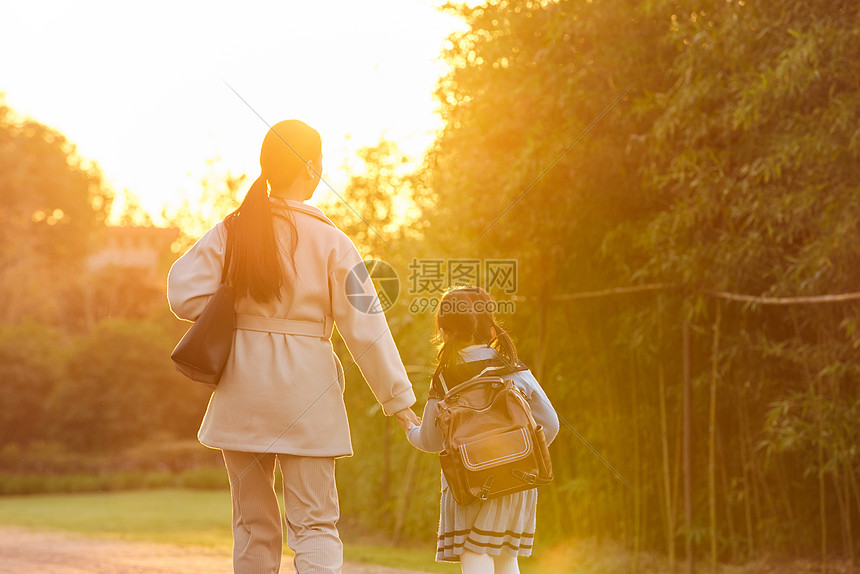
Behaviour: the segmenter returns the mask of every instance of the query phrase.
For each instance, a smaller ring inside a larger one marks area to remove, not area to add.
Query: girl
[[[442,451],[442,435],[435,423],[439,401],[444,395],[441,377],[450,388],[477,375],[487,367],[502,363],[514,371],[513,378],[515,385],[525,393],[537,423],[543,426],[547,441],[551,442],[559,430],[558,418],[546,395],[529,370],[519,361],[511,337],[495,322],[493,314],[494,302],[486,291],[478,287],[463,287],[447,291],[441,300],[436,312],[436,335],[439,343],[438,364],[431,381],[431,386],[421,426],[405,425],[408,439],[415,447],[428,452]],[[436,561],[460,562],[463,574],[519,573],[517,557],[531,555],[535,530],[537,490],[531,489],[462,507],[453,499],[443,474]]]
[[[343,396],[344,374],[330,340],[334,322],[386,414],[396,416],[402,425],[419,419],[409,408],[416,399],[383,314],[370,312],[349,297],[375,300],[376,293],[352,242],[317,208],[303,203],[312,196],[322,173],[321,138],[314,129],[295,119],[273,125],[264,139],[260,158],[262,174],[252,185],[239,208],[216,225],[173,265],[168,278],[168,296],[172,311],[181,319],[196,320],[219,285],[228,244],[233,247],[228,276],[235,292],[236,329],[233,348],[218,386],[211,398],[198,435],[204,445],[222,450],[230,481],[233,507],[234,573],[277,574],[282,556],[282,522],[274,487],[274,464],[280,464],[284,480],[285,519],[296,571],[306,574],[340,574],[343,550],[336,525],[339,516],[335,474],[335,458],[353,454]]]

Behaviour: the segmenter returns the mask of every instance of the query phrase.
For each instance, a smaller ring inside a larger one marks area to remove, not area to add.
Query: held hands
[[[397,420],[404,432],[408,431],[413,426],[421,426],[421,419],[413,412],[411,408],[407,408],[397,412],[393,415]]]

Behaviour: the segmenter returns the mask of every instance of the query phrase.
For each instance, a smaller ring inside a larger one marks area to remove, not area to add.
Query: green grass
[[[166,489],[158,490],[79,494],[61,494],[0,497],[0,524],[16,525],[39,529],[62,530],[99,537],[221,548],[229,553],[232,543],[230,493],[223,491],[207,491]]]
[[[81,494],[61,494],[0,497],[0,524],[21,526],[35,529],[67,531],[94,537],[201,547],[220,550],[229,556],[232,546],[230,493],[225,491],[204,491],[185,489],[154,490]],[[441,565],[433,563],[432,548],[421,550],[354,544],[345,544],[345,560],[373,563],[432,572],[455,573],[460,570],[455,566]],[[285,547],[285,554],[290,555],[289,549]]]
[[[230,493],[222,490],[163,489],[79,494],[56,494],[0,497],[0,524],[19,526],[42,530],[61,530],[99,538],[108,538],[210,548],[230,554],[232,546]],[[347,561],[364,562],[428,572],[455,574],[459,572],[459,565],[434,563],[433,533],[428,533],[428,541],[424,548],[399,548],[387,546],[375,539],[362,539],[360,533],[345,532],[345,557]],[[521,571],[525,574],[575,574],[572,570],[556,567],[538,557],[521,561]]]

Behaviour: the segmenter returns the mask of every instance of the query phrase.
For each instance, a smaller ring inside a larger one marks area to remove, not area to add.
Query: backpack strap
[[[449,388],[446,383],[445,380],[444,376],[442,372],[439,372],[437,378],[438,382],[441,387],[442,395],[443,396],[447,394],[449,390]]]
[[[440,399],[444,397],[451,388],[478,376],[491,375],[502,376],[528,369],[525,365],[518,361],[515,365],[510,365],[497,356],[489,359],[460,363],[446,369],[437,369],[432,378],[429,398]]]

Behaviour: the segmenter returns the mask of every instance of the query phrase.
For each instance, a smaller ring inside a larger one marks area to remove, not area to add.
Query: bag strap
[[[228,274],[232,256],[233,237],[226,225],[224,226],[226,233],[226,240],[224,262],[222,269],[221,282],[223,284],[227,283]]]
[[[438,379],[437,379],[442,388],[443,392],[442,391],[442,396],[447,395],[449,391],[449,389],[445,381],[443,373],[440,371],[438,375]]]
[[[502,388],[505,384],[505,379],[500,376],[492,375],[487,375],[485,376],[478,376],[467,380],[453,387],[446,392],[445,398],[446,400],[451,396],[457,396],[462,393],[477,387],[481,387],[489,385],[495,388]]]
[[[480,377],[494,376],[504,377],[518,370],[527,368],[519,362],[514,370],[498,357],[463,363],[460,363],[449,369],[439,369],[431,379],[431,389],[430,396],[434,398],[442,398],[453,388],[467,381]],[[444,378],[447,373],[448,379]]]

